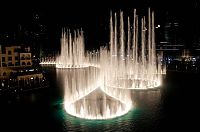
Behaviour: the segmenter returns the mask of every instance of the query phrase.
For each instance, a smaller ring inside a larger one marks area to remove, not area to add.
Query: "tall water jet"
[[[110,23],[110,43],[109,47],[102,48],[101,55],[105,64],[101,66],[101,70],[104,71],[106,77],[105,84],[109,87],[115,88],[130,89],[145,89],[154,88],[160,85],[162,79],[161,74],[164,72],[160,65],[160,60],[155,59],[161,56],[156,55],[155,42],[154,19],[154,13],[149,10],[148,15],[148,26],[144,16],[141,20],[141,28],[138,24],[139,20],[136,14],[136,10],[134,10],[133,22],[133,26],[131,26],[131,22],[128,16],[127,23],[127,29],[124,28],[124,19],[123,12],[120,12],[119,23],[118,25],[117,20],[116,13],[114,17],[114,23],[113,21],[113,17],[111,14]],[[127,36],[125,36],[125,32],[127,32]],[[119,35],[119,39],[117,38]],[[137,38],[141,38],[140,40]]]
[[[134,99],[132,101],[131,94],[133,89],[141,90],[155,88],[161,85],[162,81],[162,75],[165,70],[161,65],[160,59],[161,55],[156,54],[155,43],[154,18],[154,13],[149,10],[147,18],[139,19],[135,9],[133,13],[133,17],[129,17],[125,18],[123,12],[120,12],[118,17],[117,13],[111,14],[110,19],[110,39],[109,46],[100,47],[100,50],[90,52],[85,50],[84,45],[84,40],[83,31],[74,31],[73,33],[69,30],[63,31],[61,41],[61,51],[54,61],[50,60],[52,64],[56,64],[58,80],[60,80],[65,91],[64,96],[64,107],[67,113],[77,117],[89,119],[105,119],[117,117],[126,114],[133,106]],[[42,64],[49,64],[47,60]]]
[[[62,84],[65,91],[64,98],[64,107],[67,113],[74,116],[82,118],[91,119],[105,119],[112,118],[123,115],[129,111],[131,107],[131,102],[129,103],[129,107],[127,107],[127,102],[109,94],[104,91],[103,87],[104,87],[102,78],[101,69],[100,52],[98,51],[88,52],[84,53],[83,35],[76,32],[75,30],[74,35],[68,31],[67,33],[62,33],[61,49],[61,53],[56,59],[56,63],[58,78],[64,84]],[[125,95],[118,92],[119,96]]]
[[[61,44],[61,48],[60,57],[59,55],[56,59],[56,67],[59,68],[74,68],[87,67],[85,53],[84,44],[84,40],[83,31],[74,31],[74,34],[71,33],[70,30],[67,30],[67,32],[63,31],[62,33]],[[72,36],[73,35],[75,36]]]

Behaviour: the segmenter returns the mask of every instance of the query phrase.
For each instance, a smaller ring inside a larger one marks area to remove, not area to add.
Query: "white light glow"
[[[149,10],[148,17],[148,24],[144,18],[141,19],[141,25],[135,9],[134,11],[133,21],[127,18],[127,26],[125,26],[123,12],[120,12],[120,17],[118,18],[116,13],[110,17],[110,42],[109,46],[101,47],[99,51],[85,52],[83,31],[75,31],[73,35],[69,30],[63,32],[61,40],[61,51],[59,56],[50,59],[46,58],[40,64],[51,64],[56,65],[58,77],[65,91],[64,100],[64,107],[67,113],[80,118],[91,119],[108,119],[124,115],[133,108],[133,101],[131,97],[131,91],[134,89],[141,90],[145,90],[159,87],[162,83],[162,74],[166,73],[165,66],[160,62],[162,56],[156,54],[155,46],[154,19],[154,13]]]

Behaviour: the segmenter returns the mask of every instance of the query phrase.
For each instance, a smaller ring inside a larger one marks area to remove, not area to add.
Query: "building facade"
[[[17,46],[1,47],[0,45],[0,61],[1,67],[15,67],[26,66],[30,66],[32,65],[32,61],[31,56],[30,47],[28,47],[22,48],[21,46]]]

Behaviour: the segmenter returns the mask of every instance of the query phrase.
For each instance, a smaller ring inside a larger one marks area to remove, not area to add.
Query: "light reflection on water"
[[[150,132],[161,132],[165,131],[167,132],[185,130],[191,130],[194,126],[193,122],[199,113],[199,112],[196,106],[199,102],[199,94],[198,89],[200,74],[172,73],[168,73],[165,81],[160,89],[148,91],[136,91],[133,97],[135,101],[135,108],[131,111],[125,115],[111,120],[101,121],[95,121],[85,120],[73,117],[67,114],[62,107],[63,97],[63,91],[57,87],[58,82],[53,83],[57,75],[52,73],[52,79],[50,87],[47,89],[36,91],[34,91],[34,95],[32,95],[33,91],[29,93],[25,93],[19,96],[11,96],[1,97],[0,102],[1,102],[0,117],[1,124],[0,131],[27,131],[43,132],[48,131],[58,132],[77,131],[90,131],[94,132],[111,131],[115,131]],[[189,89],[187,88],[192,88],[193,90]]]
[[[161,91],[162,90],[158,89],[157,90],[141,91],[133,91],[132,94],[132,98],[134,102],[135,107],[133,109],[123,116],[111,119],[105,120],[92,120],[82,119],[75,117],[72,116],[66,113],[63,107],[62,100],[61,98],[54,102],[54,105],[59,106],[56,108],[58,108],[55,113],[55,118],[61,123],[63,127],[63,131],[94,131],[98,132],[107,131],[137,131],[154,131],[156,128],[158,124],[160,116],[161,102],[162,104],[161,97]]]

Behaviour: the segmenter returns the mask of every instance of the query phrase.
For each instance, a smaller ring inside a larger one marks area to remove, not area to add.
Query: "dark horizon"
[[[9,3],[1,4],[0,14],[1,18],[0,33],[11,32],[17,32],[19,24],[23,26],[28,26],[32,24],[34,15],[37,14],[39,15],[41,23],[47,27],[50,41],[53,43],[58,42],[60,38],[60,34],[63,27],[71,28],[73,29],[82,28],[85,33],[86,40],[88,40],[89,45],[98,45],[104,41],[103,39],[108,39],[105,34],[107,34],[109,29],[109,23],[110,11],[117,11],[132,12],[135,7],[138,13],[143,15],[147,13],[149,7],[154,10],[156,19],[156,23],[163,24],[166,20],[166,14],[172,20],[178,21],[180,25],[183,38],[187,44],[193,43],[194,39],[198,39],[200,34],[200,27],[198,17],[198,13],[200,10],[199,1],[196,0],[188,2],[183,2],[168,0],[161,1],[157,0],[110,0],[106,2],[98,0],[93,2],[85,1],[73,0],[68,3],[63,1],[62,3],[58,1],[54,3],[49,1],[50,2],[45,2],[31,1],[24,3],[25,2]]]

